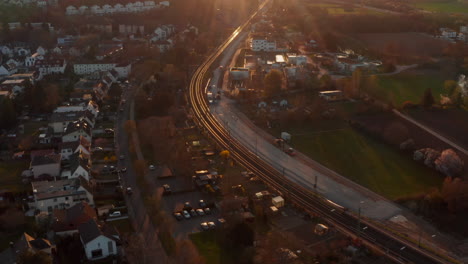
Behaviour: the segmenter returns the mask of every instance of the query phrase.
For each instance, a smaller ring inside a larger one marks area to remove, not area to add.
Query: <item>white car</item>
[[[207,223],[210,230],[211,229],[215,229],[216,227],[215,223],[213,222],[209,222]]]
[[[121,212],[119,211],[115,211],[111,213],[110,212],[109,217],[120,217],[121,216]]]
[[[208,230],[209,228],[208,223],[207,222],[204,222],[200,223],[200,226],[202,230]]]
[[[149,168],[149,170],[155,170],[155,166],[154,165],[150,165]]]
[[[204,216],[205,214],[203,210],[204,209],[197,209],[196,211],[199,216]]]
[[[191,217],[190,213],[186,210],[185,209],[182,213],[185,219],[190,219]]]

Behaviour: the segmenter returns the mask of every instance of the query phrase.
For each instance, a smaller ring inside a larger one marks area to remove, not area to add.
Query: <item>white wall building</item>
[[[80,239],[83,245],[87,259],[90,260],[96,260],[100,259],[105,258],[111,255],[117,255],[116,240],[119,238],[117,233],[111,234],[110,232],[106,232],[100,229],[103,228],[99,226],[94,219],[93,219],[88,222],[80,225],[78,229],[80,234]]]
[[[276,41],[270,40],[267,38],[253,38],[251,42],[251,50],[254,51],[268,51],[266,52],[276,51]]]

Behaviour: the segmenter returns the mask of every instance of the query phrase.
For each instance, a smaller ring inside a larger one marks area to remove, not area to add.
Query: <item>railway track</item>
[[[366,244],[378,250],[397,263],[419,263],[423,264],[442,263],[452,263],[438,257],[430,252],[426,251],[388,231],[369,222],[364,221],[355,215],[341,209],[316,193],[288,180],[279,172],[233,138],[230,134],[216,119],[211,113],[209,108],[204,90],[205,79],[214,63],[237,37],[242,32],[246,29],[250,22],[258,13],[263,11],[270,0],[265,0],[257,11],[243,24],[236,29],[229,38],[218,47],[197,69],[192,77],[189,88],[189,100],[191,104],[194,120],[200,129],[205,131],[224,149],[228,149],[235,160],[243,166],[258,175],[268,185],[281,193],[289,201],[308,212],[319,215],[324,218],[332,225],[341,231],[352,236],[357,236]]]

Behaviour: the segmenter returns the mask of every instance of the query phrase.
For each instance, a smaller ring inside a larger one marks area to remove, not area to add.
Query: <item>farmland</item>
[[[440,186],[443,177],[415,162],[409,156],[405,156],[389,146],[367,137],[344,124],[340,125],[335,124],[335,130],[330,130],[333,126],[328,123],[321,133],[319,130],[320,124],[314,124],[312,128],[290,129],[293,139],[293,147],[329,168],[334,170],[346,177],[390,199],[394,199],[427,191],[431,188]]]
[[[430,88],[436,101],[438,100],[443,92],[443,88],[444,78],[441,76],[436,74],[428,75],[422,75],[411,73],[399,73],[401,74],[386,76],[373,76],[367,77],[363,84],[362,91],[370,95],[379,100],[386,101],[387,103],[391,103],[396,107],[401,107],[404,101],[409,101],[415,103],[419,103],[426,89]]]
[[[420,33],[404,32],[406,33],[382,33],[360,34],[354,36],[362,45],[366,47],[371,51],[375,53],[388,56],[392,56],[400,60],[405,60],[408,62],[416,62],[430,58],[441,56],[444,49],[449,45],[448,42],[434,38],[426,34]]]
[[[426,0],[422,1],[415,1],[412,5],[417,8],[432,12],[453,13],[468,13],[468,4],[460,2],[455,0],[447,1],[448,0],[442,1],[429,1]]]

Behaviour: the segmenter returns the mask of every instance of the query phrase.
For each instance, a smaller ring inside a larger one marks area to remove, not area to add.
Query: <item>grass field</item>
[[[378,14],[378,12],[362,8],[357,7],[349,9],[345,9],[342,5],[329,3],[307,3],[308,8],[309,7],[326,9],[328,14],[333,15],[344,15],[344,14],[348,15],[369,14]]]
[[[14,161],[16,162],[0,162],[0,189],[7,190],[13,192],[20,192],[30,188],[30,185],[24,185],[21,180],[21,173],[25,170],[29,168],[29,162],[20,162]]]
[[[238,263],[230,257],[233,255],[224,251],[217,241],[216,236],[216,231],[208,231],[197,233],[190,234],[189,237],[197,248],[199,252],[205,259],[207,264],[215,264],[222,263],[231,264]]]
[[[420,103],[423,95],[426,89],[430,88],[436,102],[440,99],[440,96],[443,92],[443,87],[444,79],[440,76],[432,74],[433,75],[417,75],[409,73],[399,73],[401,74],[386,76],[372,76],[367,78],[363,84],[363,91],[380,100],[392,102],[394,106],[399,107],[406,101],[411,101],[414,103]]]
[[[386,145],[378,142],[365,136],[343,123],[339,124],[328,120],[325,125],[312,124],[308,127],[288,131],[292,136],[292,146],[325,166],[362,185],[388,198],[393,199],[425,191],[433,187],[437,187],[441,185],[443,177],[431,170],[413,161],[410,156],[406,156]]]
[[[455,0],[451,0],[453,1],[419,1],[412,4],[414,6],[418,8],[433,12],[454,13],[468,13],[468,4],[466,3],[461,3]]]

